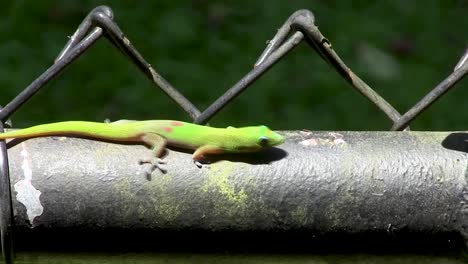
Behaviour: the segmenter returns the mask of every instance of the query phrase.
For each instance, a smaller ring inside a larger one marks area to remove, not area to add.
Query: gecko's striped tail
[[[133,129],[133,126],[122,124],[103,123],[82,121],[64,121],[66,122],[61,122],[38,125],[27,128],[4,133],[0,133],[0,139],[17,138],[28,138],[50,136],[78,136],[89,137],[108,140],[129,141],[133,141],[138,140],[139,134]]]

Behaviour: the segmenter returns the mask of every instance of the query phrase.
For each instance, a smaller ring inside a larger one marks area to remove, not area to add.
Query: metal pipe
[[[201,237],[217,234],[225,240],[236,234],[255,234],[249,242],[276,234],[286,234],[292,237],[332,240],[338,235],[342,238],[365,234],[377,240],[395,239],[400,242],[412,237],[427,237],[453,241],[466,236],[467,208],[466,172],[468,161],[467,132],[331,132],[285,131],[287,140],[281,147],[254,154],[221,156],[208,166],[200,168],[193,164],[190,153],[172,149],[167,153],[167,174],[155,171],[150,179],[145,176],[146,165],[139,165],[139,159],[151,155],[151,151],[140,145],[127,145],[76,138],[48,137],[9,142],[9,158],[15,220],[17,245],[44,246],[46,241],[62,246],[81,238],[100,247],[119,241],[119,245],[136,243],[141,235],[152,239],[151,243],[164,244],[170,239],[178,246],[183,241],[198,243]],[[79,239],[82,246],[87,244]]]

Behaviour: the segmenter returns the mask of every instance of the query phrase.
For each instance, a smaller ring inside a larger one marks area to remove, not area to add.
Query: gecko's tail
[[[131,126],[127,126],[124,124],[100,123],[96,122],[78,121],[67,121],[65,122],[59,122],[34,126],[27,128],[4,133],[0,133],[0,139],[17,138],[28,138],[50,136],[77,136],[90,137],[108,140],[131,141],[135,140],[138,136],[133,130]]]

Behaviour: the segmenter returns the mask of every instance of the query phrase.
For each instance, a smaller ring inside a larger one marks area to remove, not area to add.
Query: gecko
[[[105,140],[109,141],[142,143],[152,149],[154,159],[141,159],[139,163],[151,163],[152,167],[148,173],[150,174],[158,167],[162,172],[166,171],[159,165],[165,163],[162,158],[167,146],[177,147],[190,150],[194,150],[192,158],[196,165],[200,167],[207,155],[227,153],[242,153],[259,151],[264,148],[279,145],[284,142],[284,137],[263,125],[257,126],[219,128],[172,120],[119,120],[114,122],[103,123],[86,121],[68,121],[37,125],[31,127],[4,133],[0,133],[0,140],[12,138],[20,138],[24,139],[49,136],[79,136],[97,140]]]

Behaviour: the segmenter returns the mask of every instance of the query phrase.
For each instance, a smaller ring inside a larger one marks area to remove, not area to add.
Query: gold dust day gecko
[[[153,161],[142,160],[143,163],[152,163],[152,170],[158,168],[164,171],[158,164],[164,163],[161,159],[165,149],[166,145],[194,150],[193,158],[197,165],[204,160],[205,155],[227,153],[234,153],[255,152],[267,147],[275,146],[284,142],[284,137],[264,126],[252,126],[236,128],[232,127],[218,128],[171,120],[147,120],[143,121],[127,120],[121,120],[111,123],[105,123],[82,121],[69,121],[38,125],[23,129],[4,133],[0,133],[0,140],[10,138],[28,138],[50,136],[82,136],[90,138],[120,142],[131,142],[142,143],[151,148],[157,160]]]

